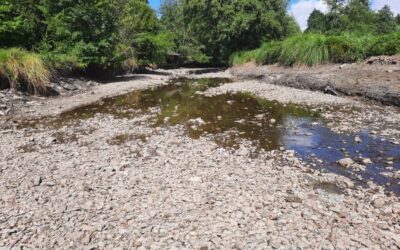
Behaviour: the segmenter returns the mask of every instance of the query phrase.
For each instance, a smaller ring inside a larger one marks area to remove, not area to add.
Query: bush
[[[368,56],[389,55],[387,56],[398,54],[400,54],[400,32],[395,32],[397,33],[386,34],[388,35],[383,35],[375,37],[374,41],[369,45],[368,50]]]
[[[30,92],[31,93],[44,93],[50,81],[50,72],[43,62],[39,55],[16,48],[9,49],[0,49],[0,78],[11,88]]]
[[[158,64],[158,65],[166,63],[167,56],[168,52],[172,50],[174,45],[172,41],[173,37],[171,33],[161,33],[157,34],[149,33],[143,33],[139,34],[134,43],[134,46],[136,50],[136,57],[140,59],[139,64],[143,65]]]

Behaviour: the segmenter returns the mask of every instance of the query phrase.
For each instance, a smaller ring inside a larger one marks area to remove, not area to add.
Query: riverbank
[[[284,67],[273,65],[258,66],[254,64],[250,63],[240,66],[236,66],[230,69],[230,73],[234,76],[240,79],[256,79],[261,82],[282,86],[325,92],[332,94],[350,96],[356,96],[384,103],[384,104],[400,106],[400,58],[397,56],[387,57],[383,56],[381,57],[370,58],[363,62],[350,64],[336,65],[322,65],[311,67],[302,66],[298,67]]]

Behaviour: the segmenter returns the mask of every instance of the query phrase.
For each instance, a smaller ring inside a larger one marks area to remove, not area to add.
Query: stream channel
[[[157,110],[157,115],[149,120],[153,126],[164,126],[180,124],[184,124],[186,128],[186,134],[195,139],[205,135],[213,135],[217,143],[228,148],[239,148],[240,140],[244,139],[252,142],[257,148],[267,150],[278,150],[284,148],[288,150],[294,150],[296,156],[323,171],[332,172],[346,176],[361,185],[365,185],[367,181],[372,181],[377,184],[386,186],[386,190],[400,195],[399,179],[391,178],[390,174],[400,170],[400,145],[396,145],[379,138],[372,137],[368,131],[364,131],[359,134],[337,134],[327,128],[318,113],[304,107],[293,105],[285,105],[259,98],[247,93],[236,93],[220,95],[210,97],[200,94],[204,90],[224,83],[229,85],[230,79],[218,78],[190,79],[180,78],[174,80],[168,85],[146,90],[132,92],[121,96],[105,99],[99,102],[70,111],[62,114],[51,121],[52,125],[57,126],[67,125],[72,121],[77,121],[90,118],[97,114],[110,114],[117,118],[127,118]],[[347,157],[351,158],[357,162],[368,157],[372,162],[364,170],[340,167],[337,161]],[[353,140],[356,136],[360,138],[361,142]]]

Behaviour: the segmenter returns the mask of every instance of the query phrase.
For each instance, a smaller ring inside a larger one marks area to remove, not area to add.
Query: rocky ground
[[[186,137],[184,125],[154,127],[149,125],[149,119],[160,111],[152,109],[131,119],[102,114],[61,127],[42,126],[0,130],[0,248],[87,249],[290,249],[400,249],[400,199],[371,182],[366,188],[357,186],[348,178],[315,170],[297,158],[293,151],[280,150],[251,154],[255,150],[248,141],[242,141],[239,149],[224,148],[216,144],[211,135],[196,140]],[[327,121],[332,123],[332,129],[381,128],[376,134],[386,131],[388,138],[400,139],[395,126],[400,120],[399,112],[396,108],[361,102],[357,100],[331,96],[308,91],[300,92],[291,88],[269,90],[272,86],[238,81],[208,91],[215,94],[225,91],[250,91],[266,98],[277,99],[281,92],[286,96],[278,101],[287,102],[302,100],[311,107],[324,109]],[[170,76],[152,75],[92,87],[89,91],[69,97],[65,96],[42,101],[40,105],[19,108],[19,115],[30,114],[29,110],[35,109],[37,115],[56,114],[67,108],[58,106],[64,103],[68,109],[106,96],[164,84]],[[187,75],[187,70],[171,72],[173,77]],[[3,122],[8,124],[14,118],[6,116]],[[217,73],[206,73],[210,76],[222,76]],[[363,111],[369,105],[373,111]]]

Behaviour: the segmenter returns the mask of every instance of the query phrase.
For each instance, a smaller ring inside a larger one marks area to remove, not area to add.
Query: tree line
[[[228,0],[224,1],[210,0],[167,0],[163,1],[159,17],[150,7],[147,0],[3,0],[0,4],[0,47],[6,48],[17,47],[38,53],[56,68],[89,68],[132,67],[136,64],[164,64],[171,53],[179,55],[181,63],[220,63],[226,62],[230,54],[237,50],[255,48],[265,40],[280,39],[299,32],[299,28],[294,19],[287,14],[287,0]]]
[[[231,56],[234,52],[256,49],[266,42],[279,41],[301,34],[300,28],[292,16],[287,13],[288,0],[163,0],[159,14],[149,7],[148,0],[2,0],[0,4],[0,48],[10,48],[18,48],[35,53],[52,69],[60,71],[68,71],[74,69],[128,71],[134,69],[139,65],[161,65],[167,63],[171,57],[177,59],[180,65],[207,64],[227,64]],[[327,35],[339,35],[344,33],[371,34],[385,34],[399,31],[400,23],[400,15],[395,16],[387,6],[378,11],[371,11],[369,0],[325,0],[329,8],[327,14],[314,9],[309,19],[307,33],[315,33]]]
[[[328,12],[324,13],[318,10],[314,10],[311,14],[308,20],[308,25],[307,32],[319,33],[333,35],[337,35],[346,32],[361,34],[385,34],[393,32],[400,31],[400,13],[396,17],[387,4],[381,9],[377,11],[373,11],[370,6],[370,0],[325,0],[328,7]]]

